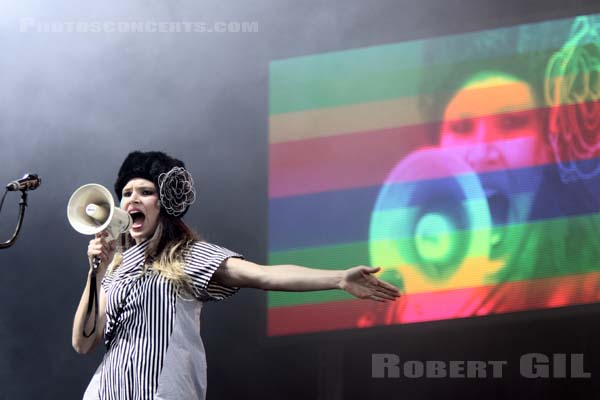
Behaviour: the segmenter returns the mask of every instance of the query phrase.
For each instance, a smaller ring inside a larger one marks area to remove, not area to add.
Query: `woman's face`
[[[121,208],[131,215],[133,222],[129,232],[137,244],[138,244],[151,237],[154,233],[157,227],[160,210],[159,195],[153,182],[142,178],[136,178],[129,181],[123,189],[122,193]]]
[[[472,166],[476,172],[532,167],[549,161],[542,131],[542,125],[533,91],[527,83],[515,77],[497,72],[490,72],[477,75],[466,83],[449,102],[444,113],[440,141],[441,147],[450,148]]]

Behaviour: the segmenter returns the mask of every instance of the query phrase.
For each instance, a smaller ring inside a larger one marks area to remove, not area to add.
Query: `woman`
[[[252,287],[267,290],[307,291],[340,288],[358,297],[382,302],[396,299],[399,294],[395,287],[374,277],[379,268],[360,266],[343,271],[319,270],[290,265],[266,267],[244,260],[240,254],[200,240],[182,219],[195,198],[192,178],[181,161],[160,152],[134,152],[129,154],[120,168],[114,189],[121,203],[121,208],[130,214],[133,222],[129,232],[121,237],[121,243],[117,246],[115,241],[107,242],[105,233],[99,235],[89,243],[88,254],[91,264],[94,257],[101,259],[98,269],[99,316],[96,332],[88,336],[84,333],[93,330],[93,323],[85,318],[89,295],[90,277],[80,301],[73,324],[72,345],[78,353],[89,353],[104,339],[107,351],[85,394],[84,399],[203,399],[206,391],[206,367],[199,327],[200,312],[204,301],[225,299],[241,287]]]
[[[544,74],[548,60],[554,53],[554,49],[526,51],[537,38],[515,30],[512,35],[502,31],[493,31],[474,46],[479,57],[476,62],[462,64],[453,70],[443,93],[451,97],[431,98],[425,111],[442,117],[438,129],[437,144],[461,158],[477,173],[486,195],[493,223],[489,253],[490,259],[500,263],[500,267],[481,277],[482,284],[493,285],[493,289],[477,292],[461,305],[456,316],[480,315],[538,308],[555,307],[588,302],[593,299],[597,284],[585,284],[575,274],[589,272],[598,261],[598,224],[596,199],[583,182],[564,182],[555,163],[560,159],[549,144],[547,105],[544,101],[544,85],[548,79]],[[511,49],[516,55],[483,59],[482,54],[511,54]],[[573,124],[585,126],[585,121],[572,117]],[[569,131],[555,133],[563,137],[569,136]],[[559,33],[564,27],[557,26]]]
[[[427,74],[420,100],[423,113],[430,121],[432,143],[441,150],[433,150],[459,159],[475,173],[484,193],[491,221],[491,229],[467,226],[473,236],[481,237],[489,231],[489,245],[476,248],[480,257],[459,259],[447,273],[434,275],[428,272],[433,269],[426,261],[410,265],[412,274],[389,268],[386,278],[402,285],[407,294],[402,300],[385,307],[375,307],[376,315],[363,318],[368,325],[402,323],[438,319],[456,318],[541,308],[556,307],[596,301],[600,280],[595,266],[600,255],[600,228],[596,195],[587,189],[586,182],[564,182],[554,162],[560,159],[549,145],[547,111],[543,93],[545,67],[554,50],[524,52],[528,47],[517,30],[497,30],[479,34],[468,43],[461,39],[433,42],[424,51],[425,63],[437,73]],[[572,124],[584,126],[586,121],[570,117]],[[559,136],[573,136],[566,130],[555,132]],[[458,54],[462,61],[449,65],[448,60],[455,60]]]

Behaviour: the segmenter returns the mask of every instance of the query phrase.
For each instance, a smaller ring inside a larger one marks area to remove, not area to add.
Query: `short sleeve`
[[[231,257],[243,258],[243,256],[237,253],[220,246],[204,242],[196,242],[186,253],[184,270],[191,280],[191,285],[192,295],[202,301],[209,301],[222,300],[236,293],[240,289],[237,287],[230,287],[215,282],[212,278],[213,274],[222,264],[226,260]]]

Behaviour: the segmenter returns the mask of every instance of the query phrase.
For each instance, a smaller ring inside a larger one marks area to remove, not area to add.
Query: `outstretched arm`
[[[264,266],[237,258],[228,258],[215,273],[215,278],[218,282],[229,286],[250,287],[266,290],[293,291],[309,291],[333,289],[342,289],[359,298],[380,301],[395,300],[399,295],[399,291],[395,286],[380,280],[373,275],[381,269],[363,266],[359,266],[344,270],[326,270],[309,268],[293,265],[286,265]]]

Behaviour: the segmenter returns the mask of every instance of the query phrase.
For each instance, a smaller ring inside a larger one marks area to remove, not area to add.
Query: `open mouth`
[[[134,210],[129,213],[132,219],[132,228],[134,229],[138,229],[142,228],[145,220],[145,216],[141,211],[137,210]]]

